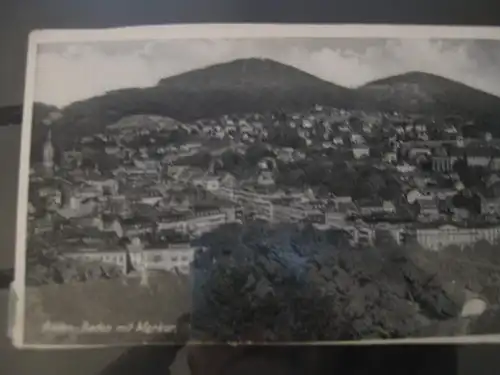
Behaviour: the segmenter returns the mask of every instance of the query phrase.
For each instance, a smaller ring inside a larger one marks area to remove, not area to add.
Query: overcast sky
[[[302,0],[287,0],[285,7],[281,1],[221,0],[149,0],[143,3],[132,0],[1,0],[0,5],[0,92],[0,106],[11,104],[20,104],[22,100],[28,32],[34,29],[59,28],[101,28],[138,25],[157,25],[183,22],[238,23],[242,22],[319,23],[323,24],[334,23],[344,24],[363,23],[391,23],[453,25],[499,25],[498,0],[476,0],[473,6],[467,6],[467,1],[439,0],[402,1],[386,0],[371,1],[367,0],[356,0],[327,2],[320,0],[308,0],[306,9]]]
[[[159,79],[216,63],[249,57],[265,57],[291,65],[329,81],[349,87],[359,86],[371,80],[408,71],[423,71],[444,76],[500,96],[500,41],[467,41],[370,39],[255,39],[251,40],[193,40],[130,42],[103,42],[80,44],[45,44],[40,47],[37,63],[37,79],[36,100],[55,105],[61,106],[115,89],[131,87],[144,87],[155,85]]]

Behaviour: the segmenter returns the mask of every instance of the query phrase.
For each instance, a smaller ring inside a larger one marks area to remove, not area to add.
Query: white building
[[[224,207],[205,210],[196,210],[184,215],[179,215],[162,218],[159,219],[157,223],[157,230],[161,231],[166,230],[172,230],[184,233],[189,233],[197,235],[209,232],[224,224],[236,222],[236,211],[235,207]]]
[[[47,136],[47,138],[44,144],[43,149],[43,166],[46,172],[47,173],[51,174],[53,172],[54,168],[54,159],[55,151],[52,142],[52,135],[51,130],[49,130]]]
[[[481,209],[481,213],[488,215],[499,215],[500,213],[500,199],[498,198],[485,199],[487,198],[483,199],[482,198]]]
[[[256,218],[268,221],[273,221],[273,206],[272,201],[276,199],[284,198],[285,194],[280,191],[276,191],[268,193],[263,193],[248,189],[238,189],[227,187],[222,187],[217,191],[217,195],[230,200],[240,205],[246,214],[254,214]],[[301,192],[299,193],[285,195],[291,199],[301,199],[305,195]]]
[[[398,159],[397,157],[397,153],[395,152],[388,152],[384,154],[383,158],[384,162],[389,163],[396,163]]]
[[[104,178],[100,178],[98,179],[91,179],[86,181],[88,185],[96,189],[96,191],[102,194],[117,195],[119,190],[119,184],[117,180],[113,179]]]
[[[344,145],[344,141],[342,137],[334,137],[332,141],[333,144],[336,145]]]
[[[396,168],[399,173],[411,173],[415,171],[416,169],[416,167],[407,163],[402,163],[404,164],[397,165]]]
[[[325,225],[330,228],[344,228],[347,224],[347,216],[345,213],[336,211],[327,211],[325,214]]]
[[[431,197],[430,198],[424,197],[420,197],[417,201],[419,205],[420,212],[419,213],[419,218],[432,221],[433,220],[437,220],[440,216],[437,200]]]
[[[220,185],[219,179],[215,176],[201,176],[203,177],[196,178],[192,180],[193,185],[201,187],[208,191],[215,191],[219,189]]]
[[[90,247],[83,247],[73,251],[63,253],[65,257],[82,261],[91,262],[97,262],[99,263],[113,265],[117,267],[125,274],[127,270],[127,252],[124,248],[119,248],[99,249],[89,246]]]
[[[274,176],[273,175],[272,171],[262,171],[259,175],[257,179],[257,184],[263,186],[271,186],[275,184]]]
[[[363,124],[363,129],[362,127],[364,133],[370,134],[372,131],[372,125],[368,123],[364,123],[366,124]]]
[[[432,168],[434,171],[441,172],[448,172],[452,171],[455,163],[458,159],[458,157],[456,156],[434,156],[432,159]]]
[[[325,215],[325,223],[328,227],[333,228],[344,228],[347,224],[347,218],[356,212],[357,212],[357,208],[353,201],[351,197],[348,196],[344,197],[337,197],[333,198],[332,202],[332,206],[326,210]]]
[[[95,213],[97,207],[97,203],[91,199],[82,204],[82,200],[76,197],[70,197],[68,204],[61,208],[56,211],[61,216],[68,219],[71,218],[86,217],[91,215]]]
[[[424,124],[418,124],[416,125],[415,126],[415,131],[418,131],[416,132],[422,133],[427,131],[427,126]]]
[[[138,270],[152,270],[156,271],[160,270],[169,271],[173,271],[176,269],[182,273],[187,274],[190,270],[190,266],[194,258],[197,248],[193,247],[188,244],[154,244],[146,246],[139,251],[131,252],[130,257],[132,266]]]
[[[396,207],[392,201],[383,201],[382,206],[385,213],[394,214],[396,211]]]
[[[324,222],[325,213],[321,208],[321,202],[299,202],[294,199],[280,199],[273,201],[273,222],[291,222],[293,223],[300,222],[309,218],[320,222]]]
[[[416,229],[416,240],[421,246],[430,250],[437,251],[448,246],[454,245],[462,247],[473,244],[478,241],[483,240],[493,243],[500,237],[500,226],[496,226],[480,228],[463,228],[452,225],[444,225],[438,228],[420,228]]]
[[[270,222],[274,220],[274,215],[273,204],[269,200],[261,199],[255,199],[253,200],[248,200],[246,201],[240,200],[242,207],[244,212],[254,214],[257,219],[268,221]]]
[[[359,144],[357,145],[365,144],[365,139],[362,135],[358,134],[351,134],[350,139],[353,144]]]
[[[360,159],[364,157],[368,157],[370,154],[370,148],[367,146],[362,145],[360,146],[356,146],[352,148],[353,157],[356,159]]]
[[[370,246],[373,245],[376,237],[376,233],[375,229],[365,225],[366,224],[356,224],[355,225],[343,228],[347,232],[351,235],[351,243],[354,245],[366,245]]]
[[[432,154],[431,150],[425,147],[413,147],[408,153],[408,157],[411,159],[416,159],[421,156],[429,156]]]

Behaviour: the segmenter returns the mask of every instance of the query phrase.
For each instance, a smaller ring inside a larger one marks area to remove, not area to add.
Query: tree
[[[304,177],[306,182],[308,186],[317,186],[323,184],[325,176],[327,175],[328,168],[321,164],[321,162],[313,160],[307,164],[304,168]]]
[[[256,143],[248,147],[245,154],[245,159],[248,164],[254,166],[261,160],[266,157],[275,157],[274,153],[264,144],[260,143]]]
[[[236,176],[240,176],[245,175],[248,171],[249,167],[244,157],[238,153],[230,150],[226,150],[221,156],[221,161],[223,166],[222,169]]]
[[[304,148],[305,144],[305,140],[298,135],[296,130],[291,128],[287,126],[282,126],[278,127],[274,127],[269,131],[268,138],[268,143],[281,147],[288,147],[296,149]]]
[[[486,175],[486,171],[483,167],[479,166],[470,166],[468,165],[466,157],[465,157],[456,161],[452,169],[459,175],[460,179],[464,186],[468,188],[481,187],[484,185],[484,179]]]
[[[193,155],[181,158],[176,160],[176,164],[179,165],[187,165],[204,169],[208,169],[210,165],[212,160],[212,155],[208,152],[204,151],[202,152],[198,152]]]
[[[457,208],[461,208],[465,209],[474,214],[481,214],[481,201],[480,197],[476,194],[471,195],[467,195],[460,193],[453,196],[452,201],[453,206]]]
[[[305,183],[306,179],[304,170],[295,166],[284,165],[282,168],[280,165],[278,175],[276,179],[276,184],[283,185],[289,187],[302,187]]]
[[[120,161],[117,157],[103,153],[96,158],[95,164],[102,173],[109,173],[120,166]]]
[[[431,322],[438,323],[455,317],[460,313],[461,303],[448,294],[440,282],[439,274],[425,270],[412,260],[410,253],[381,248],[350,248],[337,241],[333,233],[318,231],[311,226],[301,227],[290,225],[277,228],[261,225],[256,227],[233,229],[227,243],[235,250],[211,262],[206,262],[195,271],[194,281],[197,292],[194,301],[192,326],[206,338],[223,341],[240,340],[294,341],[343,340],[366,338],[393,338],[411,336]],[[226,227],[214,232],[220,237],[229,232]],[[219,253],[213,241],[206,252]]]
[[[170,133],[168,139],[169,143],[177,144],[178,145],[183,144],[189,142],[190,138],[188,133],[186,130],[182,129],[176,129],[171,132]]]
[[[95,169],[96,165],[97,165],[94,159],[93,159],[89,157],[85,157],[82,159],[81,168],[84,169],[91,170]]]

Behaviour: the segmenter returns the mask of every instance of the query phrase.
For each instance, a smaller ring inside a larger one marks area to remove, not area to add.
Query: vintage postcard
[[[98,30],[43,30],[32,33],[29,40],[18,203],[15,291],[16,299],[12,335],[15,346],[47,348],[180,342],[304,343],[497,342],[500,336],[500,162],[500,28],[341,25],[180,25]]]

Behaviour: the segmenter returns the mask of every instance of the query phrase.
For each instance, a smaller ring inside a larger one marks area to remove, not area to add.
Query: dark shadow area
[[[387,374],[430,375],[437,374],[446,375],[457,374],[457,364],[456,349],[451,346],[437,346],[329,347],[303,346],[297,347],[269,347],[247,346],[232,347],[226,346],[188,346],[187,360],[191,375],[270,374],[341,374],[353,375],[380,372]],[[143,374],[169,374],[169,366],[174,360],[180,346],[174,347],[151,347],[135,348],[128,351],[107,367],[101,374],[106,375],[124,374],[128,375]]]
[[[22,105],[13,105],[9,106],[0,107],[0,126],[17,125],[21,123],[22,119]]]
[[[0,289],[8,289],[10,285],[13,280],[14,274],[14,270],[12,269],[0,269]]]
[[[280,225],[272,227],[262,221],[244,225],[226,225],[200,238],[198,244],[202,249],[195,258],[191,272],[192,286],[192,338],[206,342],[251,342],[255,343],[314,342],[435,337],[455,337],[483,332],[494,333],[494,326],[483,319],[480,313],[475,316],[463,316],[463,307],[477,295],[467,291],[469,284],[490,285],[491,293],[487,297],[492,305],[491,316],[497,316],[494,295],[497,287],[486,279],[486,271],[468,263],[449,264],[452,254],[444,250],[440,253],[426,251],[414,245],[399,246],[391,238],[379,239],[373,244],[364,246],[348,244],[345,233],[333,230],[318,230],[311,226]],[[487,291],[478,287],[473,289],[480,296]],[[471,250],[471,258],[479,253]],[[491,263],[496,258],[489,257]]]

